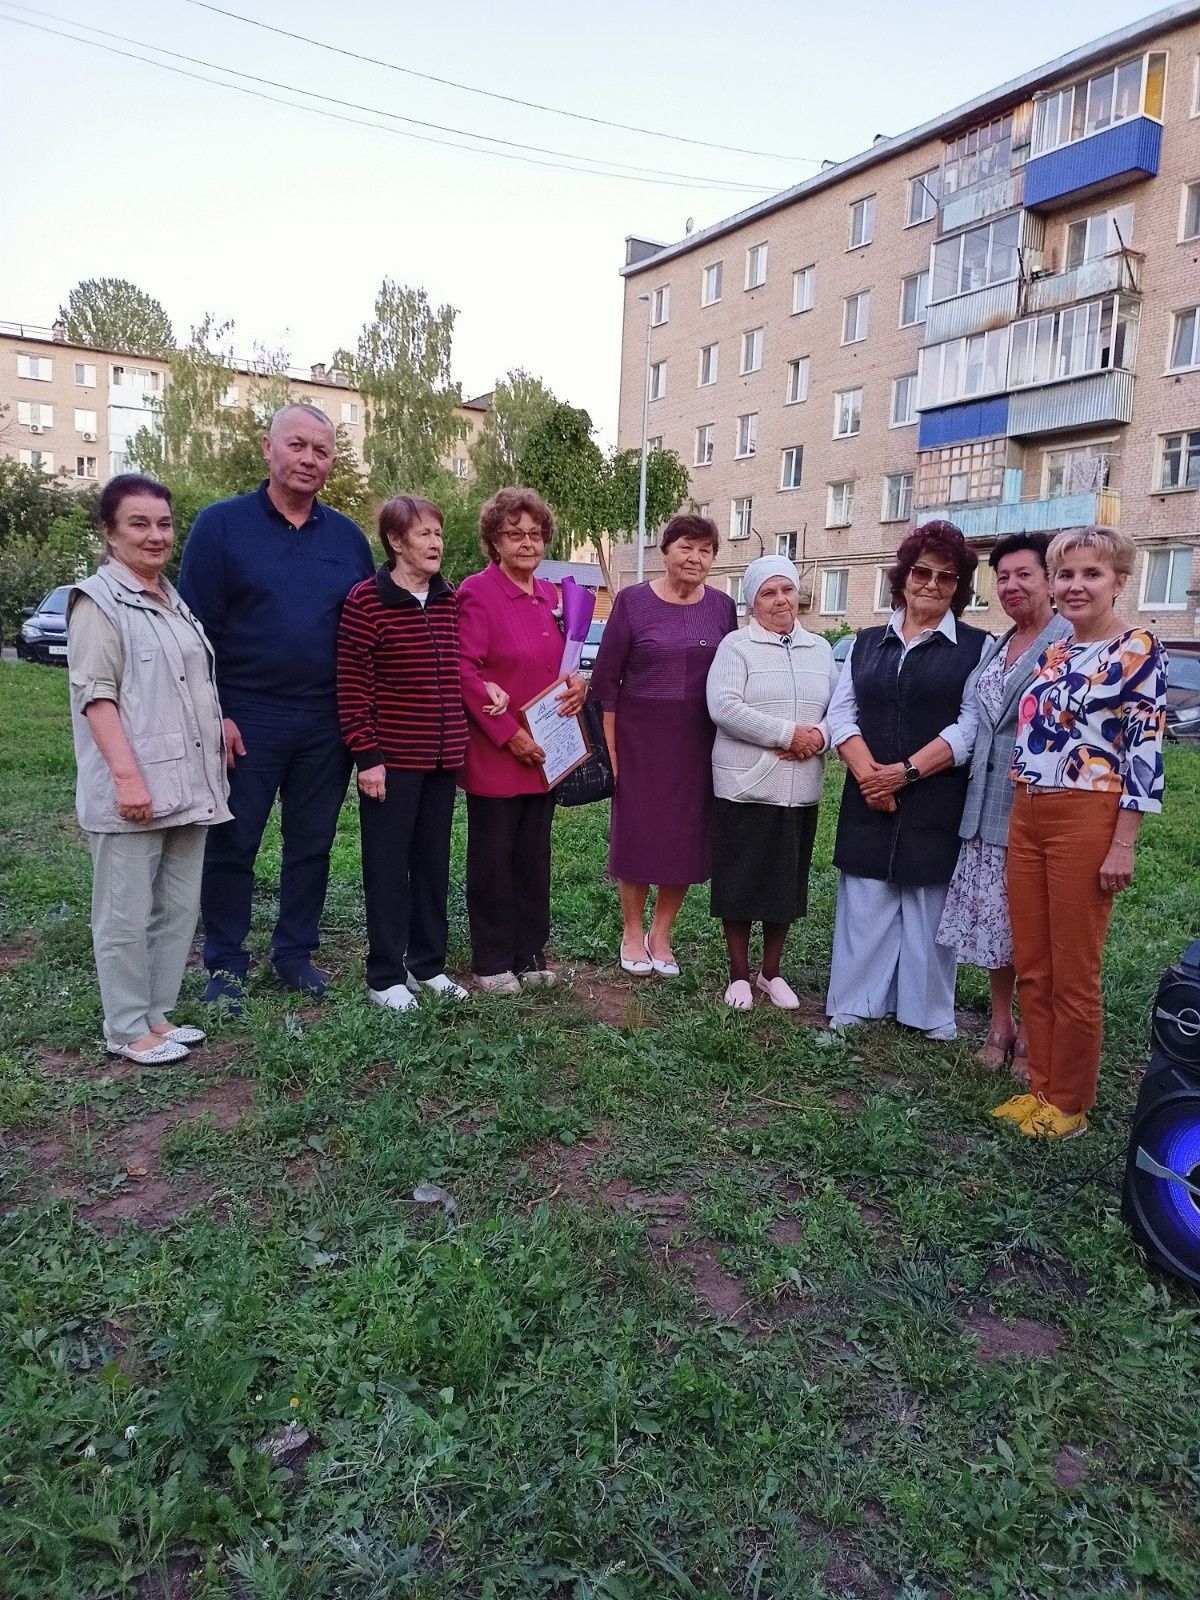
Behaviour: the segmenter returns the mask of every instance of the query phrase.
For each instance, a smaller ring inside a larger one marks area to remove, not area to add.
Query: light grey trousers
[[[198,919],[206,826],[194,824],[169,828],[148,828],[139,832],[87,834],[93,863],[91,923],[94,953],[104,1014],[106,1044],[116,1049],[142,1037],[167,1018],[176,1002]]]
[[[957,952],[935,942],[949,885],[901,888],[879,880],[839,873],[827,1014],[834,1023],[846,1024],[893,1015],[903,1025],[945,1038],[956,1037],[954,1006]]]

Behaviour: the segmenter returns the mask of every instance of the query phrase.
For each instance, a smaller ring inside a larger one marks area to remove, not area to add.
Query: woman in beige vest
[[[200,625],[164,574],[174,541],[170,492],[150,478],[125,473],[109,481],[100,499],[99,520],[107,553],[98,573],[73,587],[68,602],[68,658],[77,777],[76,810],[93,858],[92,933],[109,1052],[151,1066],[177,1060],[205,1038],[200,1029],[176,1026],[170,1021],[195,931],[206,828],[229,819],[225,752],[211,649]]]

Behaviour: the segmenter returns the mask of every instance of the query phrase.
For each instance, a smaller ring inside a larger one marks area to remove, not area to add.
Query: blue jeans
[[[279,796],[282,843],[279,912],[271,941],[271,960],[280,967],[308,960],[319,945],[319,923],[326,895],[331,850],[352,764],[333,712],[281,708],[277,704],[223,704],[223,713],[238,725],[247,753],[237,758],[230,774],[232,820],[208,830],[201,894],[201,910],[205,933],[203,957],[206,968],[245,977],[250,962],[244,946],[250,928],[255,861],[275,798]]]

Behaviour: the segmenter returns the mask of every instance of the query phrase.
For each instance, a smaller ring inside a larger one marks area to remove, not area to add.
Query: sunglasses
[[[923,564],[917,564],[910,568],[910,577],[915,580],[919,587],[925,587],[931,582],[935,583],[939,590],[954,589],[959,581],[957,572],[933,569]]]

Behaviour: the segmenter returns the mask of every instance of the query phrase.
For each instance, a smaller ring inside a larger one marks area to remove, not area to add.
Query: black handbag
[[[557,804],[561,806],[579,806],[611,798],[614,792],[614,776],[603,729],[603,713],[600,704],[589,699],[580,714],[585,733],[592,752],[589,758],[563,779],[554,789]]]

